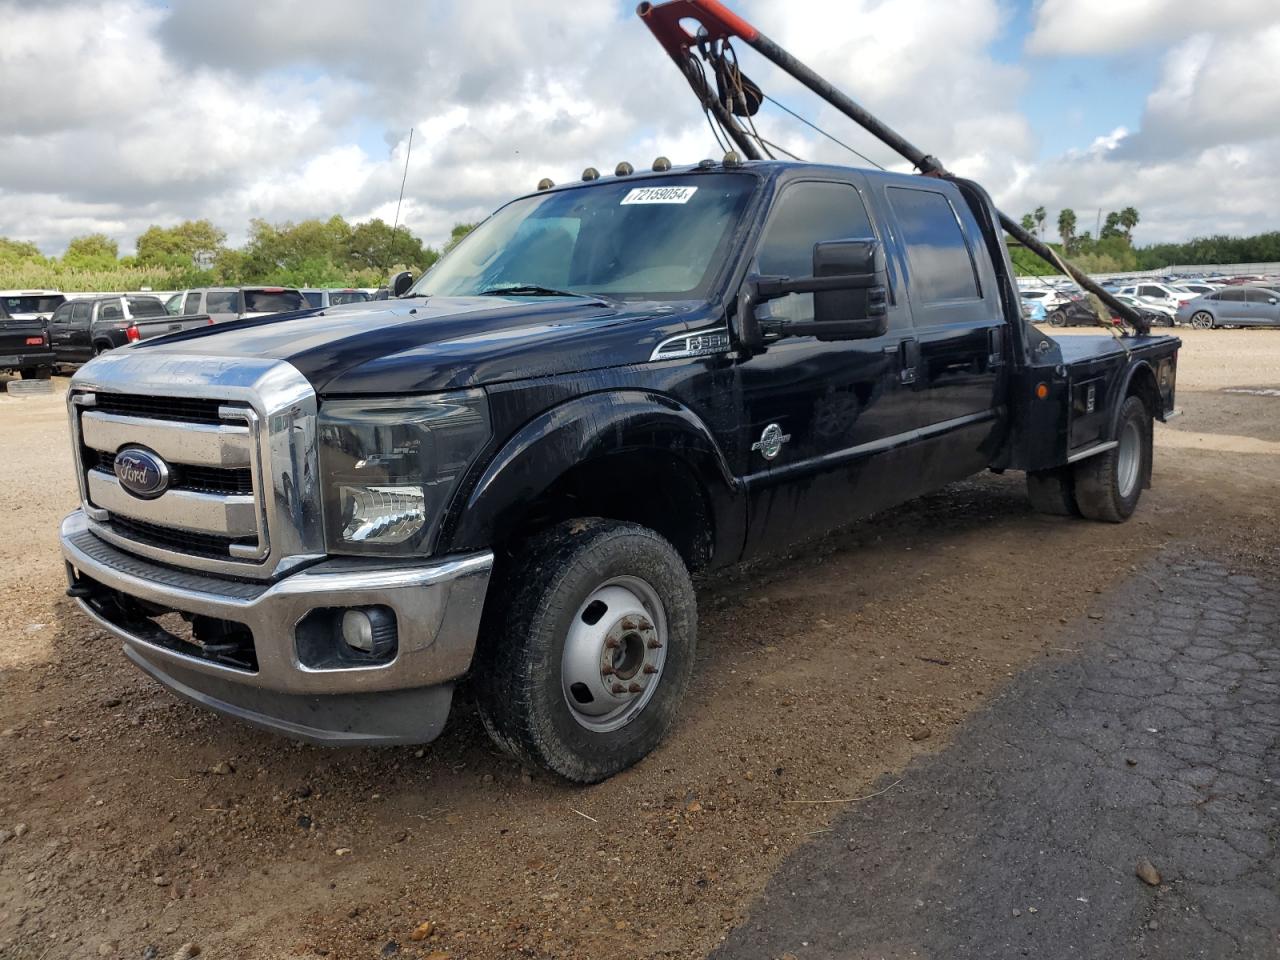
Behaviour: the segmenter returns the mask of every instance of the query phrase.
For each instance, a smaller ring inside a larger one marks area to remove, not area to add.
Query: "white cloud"
[[[1068,55],[1105,55],[1157,46],[1199,31],[1249,29],[1276,20],[1279,14],[1273,0],[1217,0],[1209,4],[1201,0],[1041,0],[1037,8],[1033,28],[1026,45],[1032,53]]]
[[[683,80],[626,5],[609,0],[387,0],[356,16],[347,0],[172,0],[166,7],[146,0],[0,1],[0,90],[0,233],[58,252],[72,235],[102,229],[128,249],[146,225],[208,216],[241,240],[250,218],[392,217],[403,171],[408,127],[416,129],[401,220],[430,241],[442,241],[454,221],[476,219],[546,175],[559,182],[577,178],[587,164],[607,171],[624,158],[642,169],[659,153],[680,164],[716,154],[714,140]],[[957,172],[981,180],[1015,214],[1040,204],[1109,208],[1133,204],[1143,211],[1142,239],[1274,226],[1269,201],[1280,194],[1280,153],[1269,125],[1280,112],[1280,26],[1280,9],[1269,0],[1220,0],[1209,16],[1174,0],[1046,0],[1037,8],[1032,50],[1062,53],[1083,42],[1092,52],[1167,43],[1160,77],[1135,131],[1080,130],[1095,145],[1046,162],[1020,103],[1036,63],[1000,63],[991,51],[1008,25],[1005,0],[741,0],[746,17]],[[738,43],[744,68],[771,93],[883,164],[898,158]],[[763,134],[807,159],[858,162],[769,106],[758,120]]]

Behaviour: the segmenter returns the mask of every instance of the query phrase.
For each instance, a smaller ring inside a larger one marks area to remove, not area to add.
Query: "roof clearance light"
[[[666,156],[659,156],[653,161],[652,170],[656,172],[665,172],[671,169],[672,163]]]
[[[725,153],[723,160],[723,165],[726,167],[735,167],[740,166],[742,162],[738,154],[734,151],[729,151]]]
[[[598,179],[600,175],[597,169],[593,167],[587,167],[583,172],[581,179],[584,181],[593,181]]]
[[[620,177],[630,176],[634,171],[633,167],[629,162],[621,161],[615,168],[615,176]]]
[[[550,189],[556,184],[549,178],[544,177],[537,183],[537,190],[542,191]]]

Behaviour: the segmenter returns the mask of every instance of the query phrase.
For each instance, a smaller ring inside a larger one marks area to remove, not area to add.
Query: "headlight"
[[[422,397],[326,401],[321,404],[318,421],[326,542],[330,552],[390,555],[429,553],[445,509],[463,476],[490,436],[487,406],[481,390]]]

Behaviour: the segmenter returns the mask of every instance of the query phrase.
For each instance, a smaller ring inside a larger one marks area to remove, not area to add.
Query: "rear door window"
[[[185,303],[183,310],[183,315],[196,315],[201,313],[201,294],[197,291],[187,292]]]
[[[246,313],[274,313],[304,309],[306,305],[305,299],[298,291],[290,290],[245,290],[243,293]]]
[[[99,306],[99,319],[103,321],[117,321],[123,319],[123,311],[120,301],[116,300],[104,302]]]
[[[86,302],[77,302],[73,305],[72,318],[72,326],[79,328],[86,328],[89,326],[92,309],[91,304]]]
[[[323,300],[324,296],[322,291],[306,291],[302,293],[309,307],[314,308],[319,308],[324,306]]]
[[[981,295],[972,254],[960,225],[958,216],[948,197],[939,192],[912,188],[890,187],[887,193],[901,231],[911,272],[911,288],[914,297],[924,304],[981,299]]]
[[[211,314],[218,313],[223,314],[228,313],[239,314],[239,291],[211,291],[206,294],[206,311]]]

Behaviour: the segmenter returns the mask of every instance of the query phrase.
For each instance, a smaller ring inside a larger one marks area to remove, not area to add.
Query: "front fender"
[[[718,512],[739,487],[722,450],[707,426],[694,412],[669,397],[647,391],[602,391],[578,397],[544,411],[511,436],[487,463],[457,515],[447,547],[452,552],[491,547],[517,531],[529,507],[572,468],[598,458],[631,451],[650,450],[674,455],[688,464],[711,495],[712,509]],[[717,531],[724,530],[725,524],[716,522]]]

